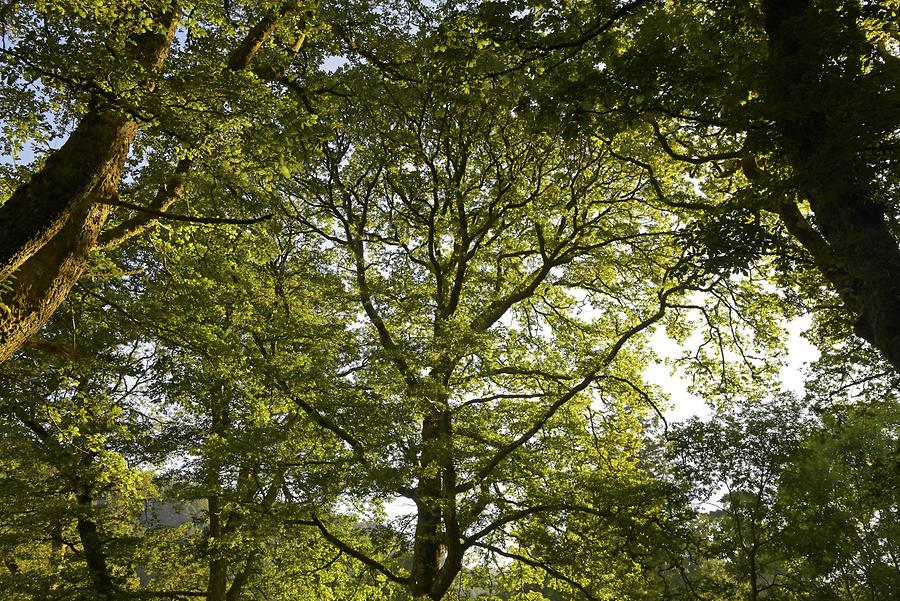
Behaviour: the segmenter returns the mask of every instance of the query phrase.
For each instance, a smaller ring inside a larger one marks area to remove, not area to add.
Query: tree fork
[[[118,203],[117,192],[129,151],[139,128],[134,116],[105,101],[98,102],[87,113],[63,146],[49,156],[44,167],[18,189],[0,208],[0,230],[6,235],[0,243],[0,362],[5,361],[42,327],[64,300],[81,275],[92,248],[112,246],[150,227],[157,218],[192,219],[169,215],[155,206],[104,234],[102,230],[109,213],[109,205]],[[176,3],[158,18],[157,28],[136,36],[128,52],[151,77],[144,82],[145,90],[152,92],[155,87],[152,76],[160,71],[170,51],[180,13]],[[229,56],[228,69],[237,70],[247,67],[274,31],[277,23],[297,9],[296,2],[286,2],[277,14],[264,17]],[[153,204],[172,205],[182,193],[191,162],[182,161]],[[257,222],[265,218],[254,220],[201,220],[208,223],[234,223]]]

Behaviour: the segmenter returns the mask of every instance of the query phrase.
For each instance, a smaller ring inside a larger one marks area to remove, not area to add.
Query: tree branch
[[[478,470],[471,480],[458,486],[456,492],[464,492],[471,489],[490,475],[503,460],[513,452],[528,442],[560,408],[595,381],[598,377],[599,372],[607,367],[615,358],[626,342],[639,333],[658,321],[664,316],[669,296],[684,289],[686,285],[679,285],[660,293],[660,303],[657,311],[628,330],[620,336],[595,367],[588,372],[579,383],[572,387],[546,409],[540,417],[529,429],[495,454],[484,467]]]
[[[668,423],[664,415],[655,403],[650,397],[648,393],[626,378],[621,378],[610,374],[609,379],[623,383],[628,386],[643,398],[646,403],[650,405],[664,425],[664,438],[669,441],[668,430]]]
[[[271,219],[275,215],[270,213],[256,218],[246,219],[198,217],[177,214],[173,214],[147,207],[143,207],[139,205],[116,199],[110,199],[100,204],[130,209],[134,211],[148,214],[156,217],[156,218],[202,224],[225,224],[248,225],[257,223]]]
[[[603,22],[598,22],[585,33],[573,40],[551,44],[537,44],[521,47],[526,50],[539,50],[548,51],[573,48],[578,48],[615,26],[619,20],[635,12],[644,5],[650,4],[653,0],[636,0],[622,6]]]
[[[581,591],[589,601],[597,601],[597,598],[592,595],[587,588],[548,565],[523,555],[502,550],[495,546],[485,543],[475,543],[474,545],[507,558],[517,560],[530,566],[538,568],[544,571],[551,576],[565,582]]]
[[[391,581],[405,586],[409,584],[409,579],[398,576],[391,571],[385,566],[362,552],[355,549],[330,532],[321,521],[316,516],[309,520],[291,520],[285,523],[311,526],[315,526],[320,530],[324,538],[344,553],[351,556],[367,566],[383,574]]]
[[[247,67],[273,33],[280,19],[284,18],[297,9],[297,2],[286,2],[276,14],[263,17],[248,33],[240,45],[233,50],[229,57],[228,68],[233,71],[239,71]]]
[[[152,227],[160,217],[148,211],[163,212],[180,198],[186,186],[186,179],[192,165],[191,160],[185,158],[179,162],[174,172],[165,183],[161,184],[152,203],[137,215],[125,220],[116,226],[102,233],[98,239],[95,248],[104,249],[114,247]]]
[[[738,151],[719,153],[695,157],[678,153],[672,149],[656,121],[649,121],[650,124],[654,131],[656,137],[665,152],[671,157],[676,160],[690,163],[696,165],[723,160],[734,159],[739,159],[744,156],[744,152]]]
[[[360,462],[365,466],[369,464],[363,445],[348,432],[333,422],[311,405],[302,399],[291,394],[290,387],[286,381],[273,375],[273,379],[278,386],[314,423],[336,435],[339,439],[347,443],[352,449]],[[271,361],[271,357],[259,335],[253,332],[252,337],[263,358],[267,361]]]

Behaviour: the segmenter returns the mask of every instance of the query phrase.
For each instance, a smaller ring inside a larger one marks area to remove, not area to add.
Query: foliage
[[[797,44],[785,44],[775,3],[613,1],[529,2],[93,2],[53,0],[0,6],[0,123],[3,129],[1,185],[8,210],[54,169],[103,184],[71,202],[107,205],[73,283],[46,303],[57,302],[0,372],[0,590],[9,599],[467,599],[533,601],[573,599],[891,599],[897,597],[897,371],[891,348],[888,273],[843,243],[867,230],[896,242],[897,2],[790,1]],[[662,330],[685,351],[670,364],[713,409],[712,417],[668,425],[666,385],[645,380]],[[809,371],[805,398],[778,391],[786,320],[812,312],[811,338],[824,352]],[[129,124],[135,134],[114,139],[118,157],[82,173],[65,146],[103,119]],[[0,321],[19,318],[18,290],[33,280],[18,266],[0,281]],[[170,48],[151,66],[140,50],[165,28],[167,13],[177,21]],[[808,140],[809,105],[824,116],[820,137]],[[26,260],[50,274],[58,266],[40,250]],[[859,196],[821,198],[869,177]],[[815,78],[783,78],[791,64],[819,70]],[[39,224],[37,238],[70,231]]]

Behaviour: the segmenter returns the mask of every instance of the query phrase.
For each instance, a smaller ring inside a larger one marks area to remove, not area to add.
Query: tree
[[[22,351],[0,367],[1,476],[26,493],[4,486],[0,583],[18,597],[249,599],[253,598],[442,599],[483,594],[515,599],[784,598],[893,593],[889,563],[892,501],[884,491],[854,497],[851,482],[872,484],[874,463],[890,465],[891,411],[846,431],[827,427],[841,444],[807,434],[807,406],[771,391],[783,342],[779,321],[803,309],[802,295],[821,305],[817,334],[839,342],[850,336],[844,305],[863,315],[861,334],[880,319],[861,300],[878,292],[854,266],[820,263],[816,244],[841,245],[798,198],[825,195],[798,170],[818,168],[797,126],[775,78],[785,64],[804,69],[783,27],[812,17],[721,3],[662,3],[637,0],[535,6],[530,3],[343,3],[313,9],[293,2],[115,6],[83,2],[11,4],[0,11],[11,30],[1,59],[14,78],[0,108],[25,107],[26,118],[10,122],[9,147],[52,138],[54,126],[73,128],[60,150],[37,158],[36,177],[25,183],[15,165],[2,171],[10,200],[0,208],[0,220],[48,206],[48,182],[84,178],[9,245],[17,263],[3,281],[8,353]],[[657,325],[693,349],[676,364],[720,414],[714,421],[670,428],[660,418],[663,393],[642,375],[655,354],[648,336]],[[896,380],[852,339],[823,358],[808,406],[821,413],[838,405],[837,397],[865,385],[894,404]],[[812,29],[845,32],[854,57],[877,42],[856,35],[888,20],[878,9],[854,30],[849,11],[821,0]],[[834,515],[833,557],[819,557],[799,532]],[[891,77],[889,51],[859,77],[878,90]],[[873,119],[861,134],[881,157],[894,135]],[[703,502],[724,482],[721,513],[694,515],[687,490]],[[896,181],[889,163],[865,194],[889,191]],[[807,507],[824,489],[831,495],[825,517]],[[815,145],[840,140],[827,120]],[[810,61],[845,63],[831,47]],[[855,280],[849,288],[822,291],[823,275],[833,283]],[[329,52],[346,61],[332,72],[322,64]],[[386,513],[400,499],[412,508],[405,516]],[[49,121],[60,105],[79,117]],[[144,55],[144,40],[156,40],[157,60]],[[839,69],[820,90],[832,89],[848,71]],[[871,427],[872,445],[849,443]],[[97,216],[87,231],[77,209]],[[854,461],[834,460],[836,448]]]
[[[343,483],[341,450],[312,419],[339,361],[341,309],[322,301],[328,278],[320,274],[316,288],[316,263],[296,251],[295,239],[254,235],[252,245],[234,242],[251,236],[251,230],[216,229],[172,231],[150,238],[160,262],[146,260],[141,245],[120,248],[116,273],[82,282],[67,302],[79,319],[58,315],[45,330],[45,348],[31,350],[32,360],[4,363],[4,468],[7,478],[3,549],[10,573],[3,578],[10,594],[40,596],[40,589],[95,599],[163,597],[233,600],[254,592],[287,599],[306,593],[313,597],[362,598],[381,587],[348,578],[349,563],[313,533],[297,533],[291,522],[311,515],[328,516]],[[270,361],[292,374],[295,383],[289,392],[269,383]],[[120,276],[137,259],[145,271]],[[272,573],[274,561],[289,568],[282,574]],[[325,404],[342,401],[333,393]]]
[[[897,125],[900,121],[900,103],[892,89],[900,80],[900,57],[890,51],[889,39],[897,40],[897,18],[900,14],[897,3],[847,4],[801,0],[792,2],[762,2],[768,45],[768,73],[764,110],[773,123],[782,156],[791,169],[789,183],[807,200],[815,222],[815,231],[804,225],[790,206],[777,210],[785,226],[805,247],[824,276],[838,290],[847,307],[856,317],[855,332],[881,350],[895,368],[900,368],[900,246],[896,229],[897,204]]]
[[[889,599],[895,597],[900,587],[896,542],[899,524],[896,508],[897,494],[897,405],[894,396],[861,404],[838,404],[823,413],[821,425],[803,440],[796,459],[786,469],[779,492],[779,508],[791,525],[783,542],[787,550],[799,558],[799,578],[805,580],[814,598],[856,598]],[[815,537],[808,536],[807,532],[817,532]]]
[[[328,277],[316,272],[318,266],[291,235],[276,236],[239,229],[235,231],[211,230],[189,232],[189,239],[156,240],[157,251],[165,262],[165,271],[147,281],[143,298],[130,311],[131,316],[151,325],[157,336],[154,369],[158,383],[153,402],[166,406],[178,417],[176,457],[194,457],[168,473],[172,497],[203,507],[205,524],[192,540],[205,564],[190,570],[201,575],[205,599],[220,601],[240,599],[246,590],[268,587],[257,579],[268,561],[274,539],[292,537],[285,524],[318,509],[327,514],[339,490],[342,449],[327,432],[318,432],[316,405],[342,402],[329,381],[340,368],[340,325],[344,308],[327,304]],[[290,374],[293,386],[289,389],[268,377],[274,363]],[[176,585],[179,571],[170,566],[160,569],[163,581]],[[166,311],[166,307],[196,307],[192,310]],[[272,588],[291,588],[276,578]],[[302,566],[309,565],[302,559],[294,558]]]
[[[12,126],[6,152],[22,150],[22,140],[32,134],[50,138],[38,115],[66,106],[81,115],[62,147],[47,154],[42,166],[0,206],[0,229],[4,232],[0,263],[4,314],[0,320],[0,360],[5,360],[34,335],[61,303],[85,269],[91,251],[117,243],[146,229],[182,196],[187,175],[214,146],[235,143],[220,134],[243,130],[241,105],[271,95],[262,81],[286,81],[286,70],[312,26],[312,14],[291,1],[272,6],[252,7],[197,5],[187,20],[176,2],[148,8],[141,3],[83,3],[76,1],[31,6],[12,2],[2,9],[6,46],[1,58],[13,92],[3,99],[2,109],[7,115],[20,111],[33,115],[19,128]],[[156,180],[160,191],[144,203],[125,203],[118,194],[129,156],[181,157],[176,168]],[[291,52],[269,51],[266,63],[254,62],[276,33]],[[213,122],[185,124],[179,105],[214,117]],[[119,207],[123,219],[111,228],[105,228],[111,207]],[[178,41],[175,64],[167,63],[179,26],[186,41]],[[243,98],[224,92],[238,80],[242,83]],[[194,77],[203,83],[200,89],[184,87]],[[239,73],[253,63],[257,68],[252,76]],[[214,44],[197,40],[201,36],[213,37]],[[70,124],[64,115],[60,120],[62,130]],[[133,146],[141,130],[145,139]],[[230,114],[228,103],[235,104],[238,110]]]
[[[4,475],[2,480],[5,572],[0,585],[10,598],[53,599],[63,591],[84,599],[113,599],[134,581],[132,560],[138,528],[136,522],[145,500],[155,494],[151,475],[138,464],[160,457],[160,447],[153,440],[155,429],[151,418],[142,411],[135,395],[147,381],[142,365],[142,350],[138,344],[109,346],[117,331],[107,320],[80,324],[71,332],[71,322],[50,326],[80,340],[77,350],[60,342],[51,343],[31,361],[2,366],[2,436]]]
[[[721,561],[729,578],[719,580],[713,570],[702,561],[694,586],[730,598],[759,599],[777,595],[784,582],[794,577],[789,558],[780,551],[786,527],[776,504],[782,472],[793,458],[808,427],[798,400],[786,396],[761,404],[754,403],[721,412],[708,422],[690,420],[673,433],[672,451],[679,475],[695,489],[695,503],[710,504],[708,499],[721,497],[717,504],[711,503],[717,509],[700,518],[709,531],[700,556],[707,562]]]
[[[360,313],[361,360],[349,382],[361,392],[345,410],[368,416],[364,424],[348,424],[341,436],[356,451],[360,467],[376,495],[400,495],[416,504],[408,570],[364,554],[343,543],[322,520],[310,520],[328,540],[415,594],[441,599],[463,567],[465,554],[476,546],[503,553],[488,541],[530,517],[569,511],[604,517],[603,496],[579,504],[561,499],[545,503],[521,481],[521,471],[532,471],[539,482],[551,477],[540,468],[558,443],[584,435],[588,406],[599,395],[648,407],[638,390],[640,360],[631,352],[640,337],[690,285],[693,269],[676,244],[677,217],[659,207],[642,172],[593,141],[560,139],[559,130],[537,126],[517,113],[527,79],[519,76],[481,86],[458,55],[445,55],[444,39],[459,35],[452,26],[433,32],[423,28],[404,43],[430,59],[401,71],[384,73],[361,63],[348,70],[343,81],[349,97],[333,140],[324,147],[321,160],[282,191],[297,201],[290,216],[335,256],[336,270]],[[609,452],[621,456],[622,478],[631,478],[628,447]]]
[[[487,37],[507,49],[505,65],[496,72],[527,68],[544,74],[545,83],[535,85],[533,94],[544,117],[568,121],[579,135],[594,130],[615,145],[636,130],[655,151],[628,155],[653,178],[688,177],[704,192],[706,199],[669,197],[682,211],[699,211],[698,219],[712,235],[701,240],[715,252],[730,251],[734,265],[746,264],[775,250],[786,257],[791,270],[810,263],[840,296],[857,334],[879,349],[896,368],[899,364],[898,339],[900,248],[897,237],[897,126],[900,116],[895,90],[900,74],[896,2],[767,1],[734,5],[713,0],[688,3],[629,2],[614,12],[595,11],[590,2],[543,9],[488,3],[475,9]],[[737,234],[733,229],[713,225],[750,219],[770,235],[754,237],[752,248],[720,238]],[[786,232],[803,253],[771,244]],[[623,29],[631,33],[625,41],[614,34]]]

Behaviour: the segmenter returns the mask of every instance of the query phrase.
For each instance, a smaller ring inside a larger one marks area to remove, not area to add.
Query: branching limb
[[[398,576],[381,563],[362,552],[352,547],[347,543],[329,531],[318,517],[314,517],[310,520],[291,520],[285,523],[309,526],[314,526],[318,528],[326,540],[337,548],[342,552],[356,559],[368,567],[381,573],[387,577],[390,581],[406,586],[409,582],[409,578]]]
[[[235,71],[239,71],[247,67],[273,33],[280,20],[298,9],[298,2],[292,1],[284,3],[277,13],[266,15],[248,32],[241,44],[234,49],[228,58],[228,69]]]
[[[653,400],[651,398],[647,392],[626,378],[622,378],[612,375],[607,378],[625,384],[639,395],[655,412],[664,425],[664,438],[668,441],[668,424],[664,415]]]
[[[715,153],[701,156],[692,156],[679,153],[674,150],[668,142],[659,125],[656,121],[649,121],[650,124],[658,141],[665,152],[672,158],[679,161],[686,162],[697,165],[724,160],[735,159],[742,159],[745,153],[742,151],[735,151],[719,153]]]
[[[593,39],[613,28],[622,19],[632,14],[645,5],[649,4],[654,0],[634,0],[634,1],[623,5],[605,20],[598,19],[587,31],[575,39],[563,42],[559,42],[554,44],[540,44],[523,46],[523,49],[530,50],[539,50],[548,51],[565,49],[580,48]]]
[[[157,193],[152,203],[143,211],[101,234],[94,248],[104,249],[114,247],[152,227],[160,217],[149,211],[164,212],[181,197],[186,186],[186,180],[191,168],[191,160],[185,158],[179,162],[172,176],[163,184],[159,186]]]
[[[562,407],[578,394],[585,390],[596,380],[600,377],[600,372],[610,365],[625,344],[632,338],[658,321],[664,316],[667,306],[667,301],[670,296],[685,289],[686,285],[679,285],[659,293],[660,303],[657,311],[622,334],[597,364],[597,366],[589,371],[582,380],[563,394],[547,408],[528,430],[500,450],[480,469],[476,473],[471,480],[458,486],[456,492],[464,492],[473,488],[480,482],[487,478],[505,458],[532,439],[555,414]]]
[[[331,432],[350,446],[359,461],[364,465],[368,465],[368,459],[366,455],[364,446],[348,432],[301,398],[292,394],[288,383],[281,378],[272,377],[279,388],[292,399],[295,404],[317,425]],[[260,353],[265,360],[269,361],[271,357],[261,338],[254,333],[253,338]]]

